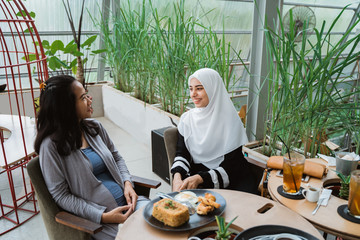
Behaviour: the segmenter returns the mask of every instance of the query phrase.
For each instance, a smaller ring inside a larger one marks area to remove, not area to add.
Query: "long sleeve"
[[[239,180],[243,177],[238,175],[243,172],[248,170],[248,164],[242,153],[242,146],[229,153],[225,155],[223,161],[216,168],[210,169],[202,164],[194,164],[192,160],[189,152],[185,145],[184,138],[181,134],[178,134],[178,138],[176,155],[171,170],[171,174],[180,173],[183,179],[190,175],[198,174],[202,177],[203,181],[201,187],[206,188],[227,188],[238,184]]]
[[[236,182],[241,178],[239,175],[240,171],[243,167],[245,159],[242,153],[242,147],[240,147],[229,153],[224,156],[224,160],[221,162],[219,166],[213,169],[209,169],[204,166],[198,166],[200,171],[198,173],[203,179],[204,183],[202,184],[204,188],[227,188],[231,185]],[[248,168],[246,166],[244,170]]]
[[[185,178],[190,174],[191,158],[190,154],[186,146],[184,141],[184,137],[179,133],[178,135],[178,139],[177,143],[176,152],[173,164],[171,169],[171,173],[173,174],[177,173],[177,172],[181,174],[183,180]]]
[[[66,180],[66,177],[71,177],[69,172],[66,171],[65,167],[61,162],[68,160],[78,160],[75,158],[71,159],[71,155],[65,159],[59,155],[53,142],[48,138],[43,141],[41,145],[39,154],[40,158],[40,164],[43,176],[46,184],[50,193],[58,205],[65,210],[98,223],[100,223],[102,214],[106,208],[105,206],[101,206],[93,202],[86,200],[75,195],[71,193],[71,188]],[[86,184],[86,179],[82,182],[78,182],[78,184]]]

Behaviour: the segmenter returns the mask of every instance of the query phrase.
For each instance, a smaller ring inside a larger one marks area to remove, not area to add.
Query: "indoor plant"
[[[76,76],[77,80],[81,82],[85,88],[86,84],[85,69],[86,65],[89,56],[93,56],[101,53],[106,51],[105,49],[101,49],[91,50],[97,38],[97,35],[93,35],[86,38],[82,43],[81,40],[84,37],[81,31],[85,0],[83,0],[81,5],[79,21],[78,32],[76,32],[74,21],[72,17],[69,1],[62,0],[68,19],[70,26],[72,34],[73,40],[67,43],[59,39],[50,42],[47,40],[43,40],[41,43],[45,51],[46,59],[48,66],[54,72],[58,71],[62,74],[69,74],[70,71]],[[36,60],[36,54],[29,54],[28,56],[23,57],[24,61],[26,57],[31,61]],[[33,17],[35,17],[35,13],[31,12]],[[39,43],[37,42],[34,44],[39,45]]]
[[[334,170],[339,178],[340,178],[340,184],[339,197],[343,199],[348,200],[349,194],[349,187],[351,176],[351,175],[346,176],[338,171]]]
[[[221,37],[209,27],[205,27],[200,20],[188,14],[185,8],[185,1],[181,0],[166,6],[167,10],[163,12],[155,7],[156,3],[144,1],[138,5],[130,1],[122,1],[112,14],[112,22],[94,20],[103,35],[107,50],[106,59],[113,72],[117,88],[122,91],[127,92],[146,102],[159,104],[161,109],[179,116],[185,111],[188,106],[189,101],[187,81],[189,74],[202,67],[210,67],[218,70],[229,89],[232,82],[236,82],[233,77],[230,65],[239,58],[240,52],[235,51],[230,44],[225,41],[225,33]],[[204,12],[202,17],[208,13]]]
[[[234,221],[235,221],[238,216],[237,216],[233,219],[226,225],[225,219],[223,217],[219,216],[215,216],[217,224],[219,229],[216,231],[216,235],[215,239],[218,240],[227,240],[231,238],[231,236],[232,232],[228,231],[228,229],[232,223]]]
[[[263,143],[268,142],[270,147],[270,155],[276,154],[277,136],[281,136],[286,145],[301,148],[305,156],[315,157],[321,145],[320,139],[326,134],[330,137],[335,134],[342,134],[345,130],[355,134],[359,128],[359,116],[358,103],[355,98],[360,89],[352,87],[353,76],[346,74],[344,69],[358,60],[360,53],[356,48],[360,40],[360,35],[351,36],[351,32],[360,21],[360,18],[349,28],[339,41],[334,43],[330,41],[330,34],[344,11],[345,7],[331,24],[329,29],[325,31],[326,22],[322,24],[321,28],[307,29],[305,24],[300,43],[296,41],[299,34],[295,30],[295,21],[290,17],[289,32],[285,31],[284,25],[279,11],[279,33],[266,26],[266,42],[270,71],[267,77],[269,85],[269,104],[268,111],[269,119],[267,123],[266,136]],[[316,34],[314,42],[307,38],[310,30]],[[312,139],[310,146],[304,147],[302,140]],[[283,153],[286,148],[282,147]],[[344,86],[348,88],[343,91]],[[347,57],[342,56],[346,53]]]
[[[209,240],[230,240],[234,239],[239,232],[239,231],[234,229],[234,227],[230,232],[229,227],[230,227],[232,223],[237,217],[237,216],[233,219],[227,224],[226,223],[224,217],[219,216],[215,215],[216,221],[216,225],[210,227],[206,227],[197,231],[196,233],[189,238],[189,240],[202,240],[200,239]]]

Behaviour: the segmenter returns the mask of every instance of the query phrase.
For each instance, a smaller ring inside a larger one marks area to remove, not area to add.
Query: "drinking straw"
[[[291,165],[291,164],[289,165],[292,177],[296,192],[298,192],[298,190],[296,184],[295,179]],[[285,146],[287,150],[290,161],[291,161],[290,149],[281,138],[279,135],[277,136],[280,140]]]

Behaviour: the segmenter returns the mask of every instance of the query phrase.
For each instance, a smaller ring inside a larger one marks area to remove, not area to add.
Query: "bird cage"
[[[25,168],[28,161],[36,155],[34,151],[34,141],[36,133],[35,120],[36,111],[35,106],[35,101],[39,94],[39,85],[48,78],[46,58],[41,43],[34,21],[22,2],[18,0],[0,0],[0,179],[2,190],[0,192],[0,205],[1,209],[0,221],[7,221],[0,224],[0,235],[1,235],[19,226],[38,213],[33,189],[31,185]]]

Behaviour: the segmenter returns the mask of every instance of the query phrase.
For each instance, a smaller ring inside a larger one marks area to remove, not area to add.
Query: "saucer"
[[[345,219],[354,223],[356,223],[360,224],[360,219],[356,218],[353,216],[349,214],[348,205],[346,204],[344,205],[340,205],[337,210],[338,214]]]
[[[302,192],[304,188],[302,187],[300,187],[300,191],[296,194],[291,194],[284,192],[283,187],[283,185],[281,185],[277,188],[277,192],[282,196],[286,198],[297,200],[304,199],[304,195],[303,197]]]

